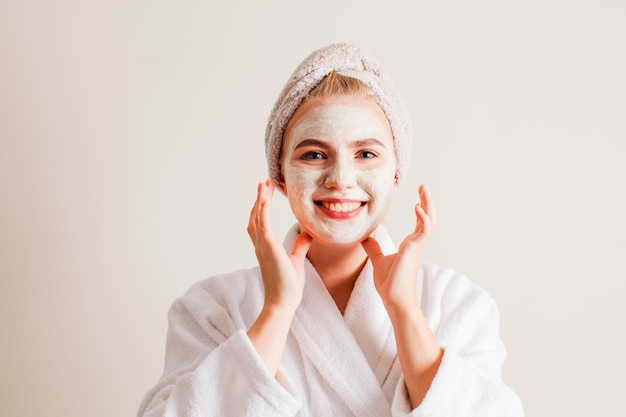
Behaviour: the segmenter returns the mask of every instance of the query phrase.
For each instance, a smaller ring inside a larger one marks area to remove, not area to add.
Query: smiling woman
[[[517,416],[524,415],[518,398],[501,380],[501,369],[506,351],[499,337],[497,307],[487,293],[456,272],[421,262],[422,251],[436,227],[436,214],[427,185],[419,188],[420,201],[415,206],[415,225],[396,249],[381,223],[390,206],[396,188],[406,174],[411,140],[410,124],[396,90],[375,60],[355,45],[337,44],[313,52],[296,70],[279,97],[268,121],[266,144],[270,179],[258,185],[256,200],[250,214],[248,230],[260,266],[200,281],[173,303],[170,313],[165,370],[158,384],[145,395],[138,416],[422,416]],[[271,199],[275,186],[286,195],[297,221],[282,244],[274,235],[270,222]]]

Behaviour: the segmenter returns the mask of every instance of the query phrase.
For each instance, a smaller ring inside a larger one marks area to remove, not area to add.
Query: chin
[[[345,223],[344,225],[328,225],[313,227],[310,225],[303,226],[303,230],[307,232],[314,240],[325,245],[332,246],[349,246],[358,245],[373,233],[377,226],[377,224],[367,228],[360,227],[356,228]]]

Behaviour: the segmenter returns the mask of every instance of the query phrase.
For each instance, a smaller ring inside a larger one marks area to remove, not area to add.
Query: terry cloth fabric
[[[365,51],[357,46],[344,43],[338,43],[319,49],[308,56],[296,69],[287,82],[280,94],[270,114],[266,130],[265,142],[269,176],[276,183],[279,179],[279,169],[281,147],[284,133],[287,124],[308,93],[333,71],[343,75],[358,79],[371,88],[378,103],[387,116],[393,133],[396,156],[398,161],[398,181],[401,182],[408,169],[412,140],[412,126],[403,102],[391,80],[376,60]]]
[[[181,417],[214,416],[226,417],[259,416],[292,417],[523,417],[520,399],[500,380],[505,349],[498,335],[498,314],[496,305],[486,292],[455,271],[430,264],[421,264],[417,296],[427,320],[444,351],[443,359],[426,397],[416,409],[411,408],[397,353],[392,325],[374,285],[371,262],[366,264],[357,280],[344,315],[340,313],[312,264],[308,260],[305,264],[306,279],[303,299],[295,314],[276,378],[270,374],[246,334],[258,316],[264,301],[262,278],[258,267],[213,277],[196,283],[187,293],[174,302],[170,311],[164,372],[160,380],[146,395],[138,411],[139,417]],[[387,233],[381,226],[374,235],[385,254],[397,251]],[[294,227],[285,240],[286,250],[291,250],[299,229]]]

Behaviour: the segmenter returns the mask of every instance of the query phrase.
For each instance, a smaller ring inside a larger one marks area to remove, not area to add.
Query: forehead
[[[323,98],[315,98],[304,102],[296,111],[286,127],[282,149],[295,146],[299,141],[311,138],[332,141],[348,141],[372,138],[379,139],[388,146],[393,146],[393,136],[389,122],[384,112],[373,98],[369,98],[349,96],[335,96]]]

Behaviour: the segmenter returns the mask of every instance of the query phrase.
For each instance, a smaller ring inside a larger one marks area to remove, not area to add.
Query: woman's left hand
[[[436,227],[435,213],[428,187],[424,184],[419,187],[420,202],[415,206],[416,224],[414,231],[406,237],[400,245],[397,253],[384,256],[376,240],[370,237],[361,243],[373,263],[374,282],[391,320],[394,331],[399,359],[412,408],[418,407],[425,397],[439,368],[443,355],[443,350],[439,345],[418,302],[417,291],[417,284],[420,260],[424,248]]]
[[[362,245],[369,257],[373,265],[375,286],[387,309],[400,309],[405,311],[414,308],[417,301],[417,280],[421,256],[426,244],[436,229],[436,217],[429,189],[425,183],[419,187],[420,202],[415,206],[416,224],[414,231],[407,236],[400,245],[397,253],[384,255],[378,243],[374,238],[370,237],[363,241]]]

